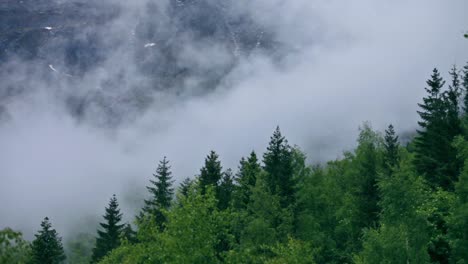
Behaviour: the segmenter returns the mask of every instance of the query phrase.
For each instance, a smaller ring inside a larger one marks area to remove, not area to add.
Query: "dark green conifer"
[[[193,180],[187,177],[184,180],[180,185],[178,189],[180,194],[186,198],[188,197],[189,191],[191,187],[193,184]]]
[[[169,162],[165,156],[162,161],[161,160],[154,175],[155,180],[150,180],[151,186],[146,187],[151,194],[151,198],[145,201],[145,205],[143,209],[142,215],[148,215],[154,217],[157,225],[161,228],[163,228],[163,224],[165,221],[165,217],[162,211],[170,208],[174,193],[173,184],[170,168]]]
[[[385,132],[384,143],[385,152],[384,155],[384,167],[387,172],[387,173],[397,166],[398,166],[399,160],[399,155],[398,151],[399,147],[399,142],[398,137],[395,132],[394,128],[392,124],[390,124]]]
[[[63,248],[62,244],[61,239],[55,229],[53,229],[50,222],[48,217],[45,217],[41,224],[41,230],[35,235],[35,239],[32,243],[32,256],[31,263],[36,264],[54,264],[63,263],[66,258]]]
[[[233,177],[232,170],[228,169],[224,174],[222,178],[221,182],[219,186],[218,203],[218,208],[221,210],[227,209],[230,206],[234,189]]]
[[[120,212],[119,205],[115,193],[109,203],[108,207],[105,208],[104,223],[100,223],[102,230],[97,231],[98,235],[92,257],[92,263],[96,263],[109,253],[111,251],[116,248],[120,245],[120,239],[123,234],[124,227],[125,225],[120,223],[122,219],[122,215]]]
[[[222,169],[221,162],[218,160],[219,156],[212,150],[206,158],[204,167],[202,167],[200,171],[199,184],[203,195],[205,192],[207,187],[210,186],[217,188],[222,176]]]
[[[137,237],[137,233],[132,227],[129,223],[126,223],[122,231],[122,235],[124,239],[131,243],[135,243],[138,241]]]
[[[358,206],[362,214],[360,219],[359,219],[365,228],[375,226],[378,220],[380,209],[378,205],[379,197],[377,186],[378,165],[379,163],[378,147],[380,136],[374,131],[369,123],[365,123],[361,129],[358,141],[359,143],[356,153],[355,161],[357,166],[357,175],[355,176],[358,183],[358,192],[356,193],[358,200]]]
[[[272,193],[272,194],[280,196],[282,206],[286,207],[293,204],[295,199],[295,183],[293,178],[292,155],[291,147],[288,144],[287,140],[281,134],[279,127],[277,127],[271,139],[266,152],[263,156],[264,169],[267,173],[267,179],[266,177],[267,186]]]
[[[235,207],[245,209],[250,200],[251,195],[256,183],[257,177],[261,171],[261,167],[256,154],[253,150],[248,158],[249,159],[242,158],[240,162],[239,171],[236,176],[236,184],[234,197],[235,201]]]
[[[446,190],[452,190],[454,182],[460,170],[460,165],[456,158],[456,151],[451,144],[455,136],[461,133],[461,127],[457,117],[456,90],[455,86],[451,88],[445,93],[441,92],[445,82],[440,75],[437,69],[434,69],[432,76],[427,82],[428,88],[425,88],[428,94],[427,97],[423,98],[423,103],[418,105],[421,109],[418,113],[422,120],[418,122],[422,129],[418,131],[418,135],[415,141],[416,154],[414,163],[419,174],[424,176],[434,188],[441,187]]]
[[[468,190],[468,158],[465,162],[465,166],[456,185],[455,191],[457,199],[455,205],[452,209],[452,216],[451,223],[449,231],[452,241],[452,245],[453,249],[451,258],[453,263],[462,263],[468,259]]]
[[[465,116],[468,112],[468,61],[467,64],[463,67],[462,74],[463,72],[462,78],[462,82],[464,96],[463,100],[464,106],[464,110]]]

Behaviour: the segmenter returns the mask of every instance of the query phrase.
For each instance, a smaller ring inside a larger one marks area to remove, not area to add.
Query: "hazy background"
[[[10,83],[21,83],[25,89],[19,96],[10,97],[1,105],[6,110],[1,119],[0,132],[0,228],[8,226],[22,231],[29,236],[37,230],[43,217],[49,216],[60,233],[66,236],[74,229],[95,230],[96,226],[87,224],[99,219],[112,194],[117,194],[127,218],[131,219],[146,192],[144,188],[162,156],[168,156],[176,181],[197,175],[207,153],[213,149],[219,153],[224,167],[236,169],[239,159],[254,150],[262,154],[275,127],[279,125],[291,144],[296,144],[306,151],[312,164],[339,157],[343,150],[354,147],[359,125],[369,120],[376,129],[382,130],[392,122],[399,132],[406,133],[415,130],[417,118],[416,109],[424,93],[425,82],[434,67],[438,67],[446,78],[452,64],[463,66],[468,59],[468,41],[461,36],[468,28],[468,2],[464,0],[439,1],[435,0],[394,1],[380,0],[331,1],[309,0],[244,0],[226,5],[230,14],[249,17],[268,34],[274,49],[250,50],[248,54],[237,53],[236,46],[228,48],[215,38],[201,41],[185,31],[178,40],[177,61],[199,71],[168,89],[150,89],[154,82],[133,63],[134,50],[132,45],[142,46],[152,42],[133,43],[130,37],[140,17],[148,16],[145,21],[155,20],[161,25],[155,35],[166,33],[161,28],[178,27],[169,21],[166,1],[157,1],[153,12],[147,15],[148,1],[120,1],[125,7],[111,23],[97,30],[99,38],[109,48],[101,52],[102,63],[92,70],[74,75],[61,68],[61,57],[53,62],[53,69],[42,63],[34,64],[18,59],[11,60],[0,72],[0,90]],[[78,118],[63,104],[63,99],[98,91],[104,103],[87,105]],[[203,78],[228,64],[233,67],[210,91],[200,92],[206,82]],[[129,95],[143,100],[126,100]]]

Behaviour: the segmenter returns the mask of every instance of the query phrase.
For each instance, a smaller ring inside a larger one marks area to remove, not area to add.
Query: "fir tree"
[[[419,105],[422,110],[418,112],[422,120],[418,122],[422,129],[418,131],[418,135],[415,141],[416,154],[415,159],[415,165],[418,173],[425,176],[428,181],[434,188],[439,187],[448,190],[453,189],[453,184],[459,172],[460,166],[456,159],[456,152],[451,143],[456,135],[460,134],[461,130],[458,118],[456,118],[454,112],[456,108],[454,96],[455,88],[451,88],[452,92],[442,93],[442,89],[445,83],[437,69],[434,69],[431,79],[427,81],[429,88],[425,88],[429,96],[423,98],[423,103]]]
[[[462,73],[463,71],[462,82],[463,89],[464,95],[464,101],[463,99],[464,106],[464,110],[465,116],[468,112],[468,61],[467,63],[463,68]]]
[[[365,230],[363,238],[363,248],[361,253],[355,257],[355,263],[428,263],[429,257],[427,247],[429,240],[428,224],[426,220],[427,216],[425,211],[420,209],[424,206],[427,199],[427,192],[423,179],[415,174],[410,160],[406,159],[402,163],[401,167],[395,168],[391,177],[381,178],[378,184],[378,189],[381,197],[379,204],[381,208],[380,221],[380,227]]]
[[[261,168],[257,156],[253,150],[248,158],[249,159],[242,158],[240,162],[239,171],[236,176],[236,184],[234,197],[235,203],[236,208],[241,208],[245,209],[250,200],[251,195],[256,183],[257,177],[261,171]]]
[[[218,160],[219,156],[212,150],[206,158],[204,167],[200,171],[199,184],[203,195],[204,194],[208,186],[213,186],[216,190],[220,181],[222,176],[222,169],[221,162]]]
[[[231,203],[233,190],[234,190],[233,177],[231,169],[228,169],[224,174],[220,184],[219,187],[219,195],[218,193],[219,199],[219,206],[218,206],[220,210],[223,210],[229,207]]]
[[[378,205],[379,197],[377,186],[378,165],[379,161],[377,146],[379,143],[380,137],[367,122],[361,129],[358,141],[359,143],[356,153],[355,161],[357,171],[357,175],[355,175],[357,182],[357,190],[356,194],[359,202],[357,206],[359,207],[362,214],[360,220],[365,228],[373,226],[377,223],[380,210]]]
[[[279,127],[277,127],[271,139],[266,152],[263,156],[264,169],[267,173],[267,186],[272,194],[277,195],[281,198],[281,203],[283,207],[286,207],[293,204],[295,199],[295,183],[293,178],[292,155],[291,148],[288,144],[287,140],[281,134]]]
[[[388,173],[389,172],[390,172],[392,168],[394,168],[398,165],[399,161],[399,153],[398,155],[399,144],[398,137],[395,132],[394,128],[392,124],[390,124],[385,132],[385,135],[384,140],[385,138],[384,146],[385,150],[384,157],[384,167]]]
[[[109,253],[111,251],[116,248],[120,245],[120,237],[122,236],[125,224],[120,224],[122,219],[122,215],[118,207],[119,205],[116,196],[114,194],[105,210],[106,211],[104,216],[105,222],[100,224],[103,230],[97,230],[98,235],[92,257],[92,263],[96,263]]]
[[[137,232],[134,230],[133,230],[132,226],[128,223],[126,223],[122,231],[122,235],[124,239],[131,243],[135,243],[138,242],[137,236]]]
[[[455,65],[449,73],[452,78],[452,81],[447,92],[444,93],[444,97],[447,107],[447,115],[449,127],[448,129],[457,135],[462,133],[461,126],[460,113],[460,109],[459,102],[461,95],[460,79],[458,71]]]
[[[187,197],[188,197],[189,191],[191,187],[193,184],[193,180],[192,180],[188,177],[184,179],[184,180],[180,185],[178,189],[179,192],[182,196]]]
[[[63,263],[66,258],[63,248],[62,244],[61,239],[55,229],[52,229],[52,227],[48,217],[45,217],[41,224],[41,230],[35,235],[35,239],[32,243],[32,258],[31,263],[36,264],[44,264],[42,263],[52,264]]]
[[[160,162],[156,170],[156,174],[153,174],[156,180],[150,180],[152,185],[146,187],[151,195],[151,199],[145,201],[145,205],[143,209],[143,215],[150,215],[155,217],[156,224],[162,228],[165,221],[165,217],[162,210],[166,210],[170,208],[174,193],[173,184],[169,163],[165,156]]]
[[[281,204],[281,198],[277,195],[271,194],[267,185],[267,176],[266,172],[263,172],[258,175],[256,184],[252,191],[252,199],[247,208],[248,212],[248,220],[247,222],[241,238],[241,242],[244,246],[252,248],[256,254],[263,254],[267,253],[263,248],[264,245],[273,245],[278,242],[284,242],[287,240],[287,236],[293,231],[293,213],[290,207],[284,208]]]

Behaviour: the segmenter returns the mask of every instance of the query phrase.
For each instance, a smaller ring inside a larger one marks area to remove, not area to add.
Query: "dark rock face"
[[[44,0],[5,0],[0,3],[0,58],[4,60],[9,56],[14,55],[19,56],[24,59],[47,59],[51,47],[57,48],[58,46],[65,51],[69,51],[73,57],[73,48],[77,49],[81,43],[75,43],[75,38],[81,30],[95,26],[109,21],[116,16],[118,12],[116,7],[112,8],[106,8],[102,5],[96,5],[92,6],[84,3],[76,2],[66,2],[62,3],[54,1]],[[60,43],[53,44],[54,40]]]
[[[11,65],[4,66],[13,59],[35,65],[44,70],[43,79],[58,78],[65,79],[70,89],[83,90],[83,78],[95,72],[99,67],[116,69],[104,77],[100,78],[99,89],[91,92],[64,95],[63,102],[72,115],[78,118],[84,117],[91,107],[104,114],[109,122],[117,124],[125,118],[126,112],[144,111],[152,102],[153,92],[158,91],[170,91],[176,94],[184,92],[188,80],[197,80],[190,89],[195,94],[203,94],[215,88],[232,69],[240,58],[247,56],[253,51],[271,52],[275,50],[273,35],[259,25],[245,12],[235,12],[231,0],[169,0],[167,5],[161,5],[161,1],[148,0],[138,12],[131,13],[116,1],[60,0],[2,0],[0,4],[0,75],[5,75],[8,70],[15,71]],[[5,82],[0,93],[0,104],[9,96],[21,94],[28,89],[28,82]],[[145,80],[137,83],[130,80],[129,75],[137,75]],[[136,69],[134,73],[128,71],[129,65]],[[122,111],[122,105],[131,108]]]

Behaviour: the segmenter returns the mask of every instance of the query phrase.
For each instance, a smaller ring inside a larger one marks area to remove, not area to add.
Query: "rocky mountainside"
[[[10,62],[19,61],[21,66],[34,67],[23,71],[36,72],[41,69],[40,82],[46,81],[46,86],[55,86],[58,77],[61,85],[74,92],[62,94],[67,109],[78,118],[89,115],[89,108],[105,114],[107,122],[118,124],[127,114],[140,111],[153,102],[155,91],[168,91],[179,93],[203,94],[212,90],[232,69],[240,59],[254,52],[274,52],[276,46],[273,34],[254,21],[249,14],[235,9],[233,0],[168,0],[164,5],[155,0],[139,1],[136,5],[114,1],[66,0],[2,0],[0,4],[0,74],[4,80],[0,95],[0,105],[13,96],[19,96],[32,89],[31,80],[25,79],[11,81],[8,76],[18,72],[18,65]],[[84,86],[98,86],[92,89]]]
[[[123,18],[125,11],[123,6],[103,1],[62,1],[40,0],[5,0],[0,3],[0,60],[4,62],[13,56],[26,60],[40,60],[48,65],[58,64],[67,67],[66,71],[72,75],[85,73],[106,59],[112,49],[116,50],[123,47],[133,53],[133,62],[139,65],[141,70],[156,77],[184,75],[192,71],[197,71],[193,66],[177,61],[183,45],[196,44],[214,43],[230,52],[232,64],[237,56],[241,56],[259,48],[263,49],[271,46],[271,37],[247,16],[231,12],[229,2],[225,1],[193,0],[172,0],[163,12],[155,2],[148,1],[139,18],[133,19]],[[122,25],[122,21],[127,21],[133,24]],[[58,67],[50,67],[53,72]]]

